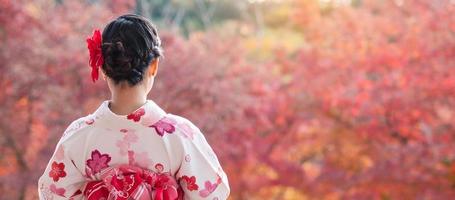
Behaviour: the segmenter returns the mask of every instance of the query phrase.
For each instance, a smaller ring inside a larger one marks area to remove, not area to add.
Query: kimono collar
[[[113,113],[109,107],[110,100],[104,100],[95,112],[93,113],[94,117],[94,122],[98,124],[102,124],[106,126],[106,128],[120,128],[125,129],[139,125],[145,126],[149,127],[158,121],[166,115],[166,112],[161,108],[152,100],[147,100],[146,103],[127,115],[120,115]]]

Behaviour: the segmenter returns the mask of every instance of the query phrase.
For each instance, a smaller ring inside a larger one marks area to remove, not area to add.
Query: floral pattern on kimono
[[[118,115],[112,112],[109,107],[110,100],[102,102],[95,112],[75,120],[66,128],[56,146],[53,154],[38,181],[38,188],[39,198],[44,200],[53,199],[97,199],[101,198],[121,200],[126,199],[216,199],[225,199],[229,196],[230,190],[227,177],[222,168],[215,153],[210,146],[199,128],[186,118],[165,112],[151,99],[128,115]]]

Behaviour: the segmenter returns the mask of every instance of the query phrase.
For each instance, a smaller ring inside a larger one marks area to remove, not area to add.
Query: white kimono
[[[165,112],[154,101],[150,100],[129,115],[118,115],[112,112],[109,107],[109,100],[105,100],[95,112],[72,122],[62,135],[48,164],[38,183],[38,190],[40,199],[123,199],[201,199],[220,200],[227,199],[230,191],[227,177],[220,165],[217,157],[201,132],[193,123],[182,117]]]

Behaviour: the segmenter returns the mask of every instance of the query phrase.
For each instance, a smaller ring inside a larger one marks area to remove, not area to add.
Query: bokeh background
[[[382,200],[409,199],[455,199],[455,0],[153,0],[0,0],[0,199],[37,199],[37,179],[42,173],[63,131],[73,120],[93,112],[102,101],[111,98],[105,82],[91,83],[85,39],[96,28],[103,29],[108,22],[121,14],[136,13],[149,17],[159,27],[166,56],[160,66],[155,86],[149,97],[169,112],[187,117],[202,129],[230,179],[232,200],[255,199],[289,200],[322,199],[378,199]]]

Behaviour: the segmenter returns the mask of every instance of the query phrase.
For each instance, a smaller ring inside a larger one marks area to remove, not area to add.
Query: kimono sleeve
[[[218,158],[202,133],[195,125],[188,120],[185,119],[177,125],[179,132],[183,135],[182,140],[182,147],[183,159],[181,159],[181,164],[179,170],[175,173],[184,192],[184,199],[194,200],[195,199],[214,199],[223,200],[228,198],[230,190],[228,179],[219,162]]]
[[[40,177],[38,181],[38,194],[40,200],[46,200],[50,199],[54,200],[67,199],[82,199],[82,188],[85,182],[85,178],[81,172],[76,167],[68,152],[69,149],[65,143],[69,138],[73,134],[80,128],[81,123],[75,121],[68,127],[56,146],[55,150],[46,167],[44,173]]]

